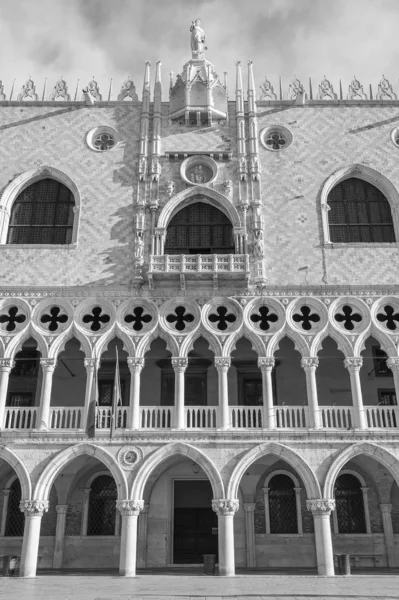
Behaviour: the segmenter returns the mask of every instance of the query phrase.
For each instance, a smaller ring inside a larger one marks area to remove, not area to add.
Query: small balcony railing
[[[38,407],[6,407],[4,423],[4,429],[9,430],[20,430],[35,429],[37,428],[38,412]]]
[[[149,273],[165,273],[188,274],[193,273],[197,274],[212,273],[243,274],[249,270],[249,256],[246,254],[237,254],[189,255],[151,255],[150,260]]]

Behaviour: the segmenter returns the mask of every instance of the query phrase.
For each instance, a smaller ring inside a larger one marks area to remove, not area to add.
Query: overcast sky
[[[110,78],[113,77],[114,97],[128,74],[132,77],[141,95],[144,61],[151,60],[153,79],[156,60],[162,59],[164,99],[168,97],[169,71],[180,72],[183,64],[191,57],[189,27],[193,18],[201,18],[208,48],[207,57],[215,66],[220,76],[228,72],[231,98],[234,87],[235,62],[240,59],[245,66],[249,59],[253,59],[257,86],[267,75],[277,89],[278,75],[282,75],[285,88],[295,75],[306,84],[311,75],[314,92],[324,74],[332,81],[337,91],[339,77],[343,80],[344,95],[354,74],[366,88],[371,82],[375,87],[383,73],[390,80],[399,96],[399,43],[398,38],[399,0],[108,0],[0,0],[0,74],[8,98],[12,82],[16,78],[14,100],[24,81],[31,75],[41,98],[44,78],[48,78],[47,94],[51,92],[56,80],[63,75],[73,96],[78,77],[82,88],[94,75],[100,84],[100,91],[107,97]]]

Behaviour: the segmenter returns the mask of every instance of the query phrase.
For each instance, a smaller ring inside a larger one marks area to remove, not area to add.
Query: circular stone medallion
[[[132,446],[123,446],[119,451],[117,457],[119,463],[123,469],[128,470],[132,470],[136,468],[141,461],[143,457],[142,451],[140,448]]]

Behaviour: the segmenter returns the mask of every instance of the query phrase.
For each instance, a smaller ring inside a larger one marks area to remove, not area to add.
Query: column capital
[[[318,357],[302,357],[301,360],[301,367],[306,371],[315,371],[319,364],[319,360]]]
[[[49,505],[49,501],[35,500],[30,500],[26,501],[20,501],[20,510],[24,513],[26,517],[31,516],[43,516],[44,513],[48,511]]]
[[[217,513],[218,516],[233,516],[239,508],[239,499],[218,499],[216,500],[212,500],[212,507],[213,511]]]
[[[66,514],[68,510],[68,505],[56,505],[56,512],[59,514]]]
[[[84,361],[84,365],[87,371],[94,371],[95,367],[96,368],[98,369],[100,366],[100,359],[98,358],[85,358]]]
[[[81,490],[83,497],[85,497],[89,496],[90,492],[91,492],[91,488],[81,488]]]
[[[13,359],[9,358],[0,358],[0,372],[10,372],[15,365],[15,361]]]
[[[386,361],[387,366],[393,371],[395,371],[399,372],[399,357],[389,357]]]
[[[258,368],[262,371],[270,371],[274,368],[275,364],[275,358],[273,357],[258,357]]]
[[[353,371],[354,372],[359,371],[362,366],[363,362],[363,358],[361,357],[346,357],[344,360],[344,365],[349,371]]]
[[[245,512],[250,513],[255,511],[256,505],[255,503],[243,503],[243,507]]]
[[[307,509],[313,513],[313,516],[317,516],[330,515],[331,511],[335,510],[335,499],[323,499],[311,499],[306,501],[306,505]]]
[[[145,363],[145,359],[142,357],[132,357],[128,356],[127,361],[128,367],[131,373],[133,372],[140,373],[143,368]]]
[[[50,373],[52,373],[55,369],[57,361],[57,359],[53,358],[41,358],[40,360],[40,364],[42,368],[43,372]]]
[[[384,514],[390,515],[392,510],[392,504],[380,504],[380,509],[383,515]]]
[[[172,366],[176,373],[177,372],[184,372],[186,369],[188,365],[188,358],[176,357],[172,357],[171,362],[172,362]]]
[[[6,489],[1,489],[0,491],[2,492],[3,496],[4,497],[9,496],[9,495],[11,491],[11,489],[9,488],[4,488]]]
[[[216,368],[219,372],[227,371],[230,367],[231,365],[231,361],[230,357],[215,357],[214,360],[214,364]]]
[[[144,500],[117,500],[116,503],[116,507],[120,512],[122,516],[138,516],[143,509],[145,504]]]

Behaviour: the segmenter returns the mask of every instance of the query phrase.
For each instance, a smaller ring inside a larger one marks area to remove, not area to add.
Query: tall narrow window
[[[366,181],[356,178],[350,178],[341,182],[332,189],[328,197],[328,204],[330,208],[328,215],[331,242],[336,243],[365,242],[395,242],[395,237],[390,206],[387,200],[380,190]]]
[[[15,201],[12,208],[7,240],[7,244],[71,244],[75,203],[73,193],[64,185],[58,181],[47,178],[34,183],[21,192]]]
[[[269,484],[269,505],[270,533],[274,534],[291,533],[298,533],[297,511],[296,504],[296,498],[293,481],[289,476],[282,474],[278,474],[271,478]]]
[[[363,495],[360,482],[354,475],[348,474],[343,474],[337,478],[335,489],[336,511],[337,512],[338,530],[339,533],[366,533],[365,511],[364,508]]]
[[[24,532],[24,519],[25,521],[24,513],[20,509],[19,505],[21,500],[21,489],[20,482],[17,478],[11,485],[8,500],[7,515],[5,529],[5,537],[22,537]]]
[[[228,218],[223,212],[212,206],[203,202],[197,202],[186,207],[179,211],[173,218],[168,227],[165,246],[165,254],[232,254],[235,252],[233,239],[233,228]]]
[[[111,476],[103,475],[98,477],[92,482],[89,503],[88,520],[87,535],[115,535],[115,524],[117,492],[115,481]]]

